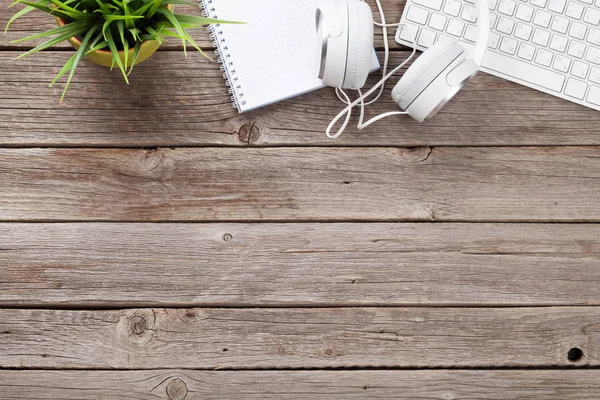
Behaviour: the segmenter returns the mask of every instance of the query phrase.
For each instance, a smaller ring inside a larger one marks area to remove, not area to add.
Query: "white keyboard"
[[[600,0],[488,0],[490,11],[490,34],[487,53],[483,63],[483,71],[600,111]],[[476,12],[472,0],[408,0],[401,21],[412,28],[399,28],[396,38],[398,43],[411,47],[413,43],[410,29],[417,34],[417,49],[424,50],[439,40],[457,40],[466,45],[473,45],[476,39]]]

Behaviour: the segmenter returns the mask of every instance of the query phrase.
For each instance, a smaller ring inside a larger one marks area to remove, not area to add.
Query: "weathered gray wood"
[[[600,143],[600,113],[595,111],[482,73],[469,85],[430,123],[419,124],[407,117],[397,117],[385,120],[363,133],[352,127],[340,139],[333,141],[325,137],[324,131],[329,122],[342,107],[332,90],[326,89],[240,116],[232,107],[218,65],[191,51],[188,60],[180,52],[161,52],[134,70],[130,86],[125,85],[121,74],[87,63],[80,65],[64,104],[58,103],[62,89],[61,84],[48,89],[48,84],[70,55],[64,52],[48,52],[16,61],[17,52],[0,52],[0,146],[142,146],[223,145],[231,146],[310,145],[334,146],[347,145],[419,146],[424,145],[594,145]],[[370,113],[374,114],[395,109],[388,90],[380,102],[373,106]],[[393,53],[392,63],[397,63],[409,53]],[[249,126],[256,128],[250,134]]]
[[[34,43],[38,45],[42,41],[37,41],[18,43],[11,43],[11,41],[29,36],[57,26],[54,19],[41,12],[32,13],[18,20],[12,24],[7,34],[2,34],[7,23],[10,18],[19,7],[8,9],[7,8],[14,0],[0,0],[0,27],[2,32],[0,32],[0,51],[4,48],[30,48]],[[389,22],[395,22],[399,20],[406,0],[381,0]],[[192,37],[196,40],[199,45],[205,48],[209,48],[212,44],[205,29],[200,28],[189,31]],[[177,5],[175,9],[176,13],[195,15],[201,15],[201,11],[199,6],[182,5]],[[182,45],[175,40],[169,40],[160,48],[163,50],[180,50]],[[376,29],[376,47],[383,47],[382,33],[380,29]],[[69,43],[62,43],[54,47],[56,49],[70,49]],[[376,21],[379,21],[379,15],[376,11],[375,4],[373,1],[372,5]],[[389,28],[390,37],[392,38],[395,33],[395,28]],[[224,14],[222,18],[228,18]]]
[[[532,224],[107,224],[60,224],[0,224],[0,306],[55,307],[228,306],[305,306],[500,305],[591,305],[600,302],[600,225]]]
[[[188,399],[244,399],[248,400],[291,399],[323,400],[340,399],[377,399],[436,400],[459,399],[496,400],[588,400],[597,398],[600,388],[600,371],[596,370],[451,370],[391,371],[387,370],[349,371],[204,371],[182,370],[134,371],[6,371],[0,371],[0,390],[5,400],[27,399],[102,400],[128,400],[153,399],[177,400]]]
[[[23,368],[123,368],[127,369],[172,368],[212,369],[219,368],[250,368],[397,367],[526,367],[584,365],[599,366],[600,307],[501,308],[319,308],[227,309],[219,308],[197,309],[137,309],[105,311],[35,310],[0,309],[0,367]],[[583,357],[577,362],[568,361],[567,354],[573,346],[583,350]]]
[[[0,219],[6,221],[242,221],[318,220],[422,221],[598,221],[600,214],[600,147],[482,148],[265,148],[243,149],[228,148],[90,149],[0,149]]]

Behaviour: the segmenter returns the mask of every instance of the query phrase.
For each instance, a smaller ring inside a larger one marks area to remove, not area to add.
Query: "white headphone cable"
[[[384,118],[395,115],[406,115],[406,112],[394,111],[381,114],[363,123],[364,117],[364,106],[372,104],[380,98],[383,92],[386,81],[408,63],[414,56],[416,52],[416,35],[411,26],[400,23],[396,24],[386,24],[380,0],[376,0],[378,8],[382,17],[382,24],[374,22],[374,24],[383,28],[385,52],[383,71],[383,78],[364,94],[358,89],[359,96],[353,103],[343,89],[336,87],[336,93],[338,97],[343,103],[347,104],[347,107],[339,113],[331,122],[327,128],[326,133],[329,138],[334,139],[338,138],[346,129],[351,117],[353,108],[360,103],[361,105],[361,110],[357,127],[360,130]],[[389,59],[389,42],[386,28],[393,26],[404,26],[409,29],[412,37],[413,47],[412,52],[408,58],[386,75]],[[340,129],[335,134],[331,134],[331,131],[344,114],[346,114],[346,118]],[[365,104],[365,99],[374,93],[380,87],[379,94],[369,102]]]

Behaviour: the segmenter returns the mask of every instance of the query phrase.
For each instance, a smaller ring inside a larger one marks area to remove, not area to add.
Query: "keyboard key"
[[[579,61],[574,61],[573,66],[571,70],[571,74],[582,79],[585,79],[589,68],[588,65],[583,63]]]
[[[527,81],[534,85],[556,92],[561,92],[565,79],[564,75],[555,72],[515,58],[491,51],[488,51],[484,59],[484,67],[504,75],[515,78],[522,81]]]
[[[568,43],[568,39],[566,37],[554,34],[551,39],[549,47],[554,50],[560,52],[565,52]]]
[[[495,23],[496,25],[497,18],[496,14],[490,13],[490,20],[489,18],[490,24],[490,30],[495,28]]]
[[[413,43],[414,38],[418,36],[419,28],[416,26],[411,24],[407,24],[402,26],[401,27],[401,28],[399,36],[402,40]]]
[[[458,1],[454,0],[447,0],[445,5],[444,8],[444,13],[447,14],[457,17],[459,15],[462,4]]]
[[[530,0],[530,3],[538,7],[545,8],[546,6],[547,0]]]
[[[540,10],[538,10],[535,15],[533,21],[533,23],[539,26],[546,28],[549,26],[550,20],[552,15],[550,13]]]
[[[498,0],[488,0],[488,2],[489,10],[491,11],[495,10],[497,6]]]
[[[571,59],[565,56],[559,54],[559,55],[556,56],[553,64],[553,68],[561,72],[567,72],[569,69],[571,63]]]
[[[548,6],[548,10],[561,14],[563,13],[566,4],[566,0],[549,0]]]
[[[592,85],[588,94],[587,100],[591,103],[595,104],[596,105],[600,105],[600,88],[597,87]]]
[[[521,20],[529,22],[532,18],[534,10],[533,8],[524,4],[519,4],[519,5],[516,12],[516,18],[520,19]]]
[[[596,48],[597,47],[590,46],[585,57],[585,60],[592,63],[596,64],[600,64],[600,49]]]
[[[568,5],[565,14],[569,17],[576,19],[581,19],[584,10],[584,6],[578,3],[571,1]]]
[[[521,43],[517,56],[524,59],[529,61],[533,60],[533,59],[535,52],[535,47],[527,43]]]
[[[465,40],[472,42],[476,42],[476,41],[478,37],[478,30],[475,26],[471,25],[468,25],[466,29],[464,37]]]
[[[425,7],[439,11],[441,8],[443,0],[413,0],[414,3],[421,5]]]
[[[537,53],[535,58],[535,62],[541,65],[548,67],[550,66],[552,61],[553,55],[553,53],[547,50],[541,49],[539,49]]]
[[[432,14],[429,21],[429,27],[442,31],[444,30],[447,19],[445,16],[436,13],[432,13]]]
[[[583,18],[586,23],[597,26],[600,22],[600,11],[592,7],[588,7],[586,10]]]
[[[514,25],[514,20],[510,18],[502,17],[500,17],[496,29],[497,31],[510,35],[512,32]]]
[[[594,67],[592,67],[589,78],[589,80],[596,83],[600,83],[600,68]]]
[[[408,11],[405,18],[409,20],[410,21],[412,21],[422,25],[425,24],[426,21],[429,14],[429,11],[420,7],[413,5],[408,9]]]
[[[501,36],[494,32],[490,32],[489,34],[488,43],[488,47],[492,49],[496,49],[498,46],[500,38],[500,37]]]
[[[594,3],[594,0],[579,0],[582,2],[587,4],[591,4],[590,5]]]
[[[599,45],[600,47],[600,30],[599,30],[592,28],[591,28],[588,35],[587,41],[593,44]]]
[[[446,32],[454,36],[461,37],[464,29],[465,24],[462,22],[458,20],[450,20],[447,27]]]
[[[583,40],[582,39],[584,38],[587,31],[587,26],[577,22],[573,22],[569,31],[569,35],[577,39]]]
[[[564,34],[566,33],[570,22],[571,21],[566,18],[564,18],[559,16],[555,16],[552,21],[551,29],[557,32]]]
[[[424,29],[421,29],[421,33],[417,42],[418,45],[422,46],[427,48],[432,46],[435,42],[436,38],[436,33],[430,30],[426,29],[422,28]]]
[[[533,28],[531,26],[518,22],[514,34],[514,36],[520,39],[527,41],[530,39]]]
[[[573,57],[582,58],[584,54],[586,46],[582,43],[574,41],[571,41],[567,53]]]
[[[445,43],[449,46],[455,43],[456,43],[456,39],[445,35],[439,34],[436,43],[439,42]]]
[[[498,12],[505,15],[510,16],[512,16],[515,10],[516,6],[516,2],[512,0],[500,0],[500,2],[498,8]]]
[[[581,100],[584,98],[587,87],[587,83],[578,80],[573,78],[568,78],[566,86],[564,92],[567,95]]]
[[[533,35],[532,42],[536,44],[541,46],[545,46],[548,44],[550,37],[550,33],[546,31],[540,29],[536,29]]]
[[[474,23],[477,19],[477,13],[475,7],[469,5],[465,5],[461,14],[461,18],[469,22]]]
[[[500,46],[500,51],[513,55],[515,54],[517,48],[518,42],[510,37],[503,37]]]

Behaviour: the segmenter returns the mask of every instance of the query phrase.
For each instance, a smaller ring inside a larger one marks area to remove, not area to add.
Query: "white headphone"
[[[343,95],[348,106],[332,121],[327,132],[330,137],[338,137],[347,126],[352,108],[360,103],[363,111],[365,98],[374,93],[377,88],[381,88],[378,97],[367,104],[374,102],[381,94],[385,81],[401,68],[408,60],[387,74],[388,46],[386,27],[401,25],[399,24],[386,25],[380,1],[376,0],[383,23],[374,23],[371,8],[362,0],[320,0],[316,16],[319,57],[320,61],[319,77],[324,85],[334,87]],[[358,127],[361,129],[380,119],[390,115],[407,114],[416,120],[421,122],[432,117],[479,71],[487,46],[489,31],[489,10],[487,0],[475,0],[477,15],[477,40],[473,50],[466,48],[458,42],[438,41],[421,55],[406,72],[392,91],[392,98],[402,111],[383,114],[364,123],[362,111]],[[384,32],[384,39],[386,47],[386,57],[384,65],[384,77],[370,90],[352,103],[342,89],[351,89],[358,90],[365,85],[371,66],[370,62],[373,54],[373,25],[383,26]],[[332,128],[344,114],[347,114],[346,122],[335,136],[330,134]]]

